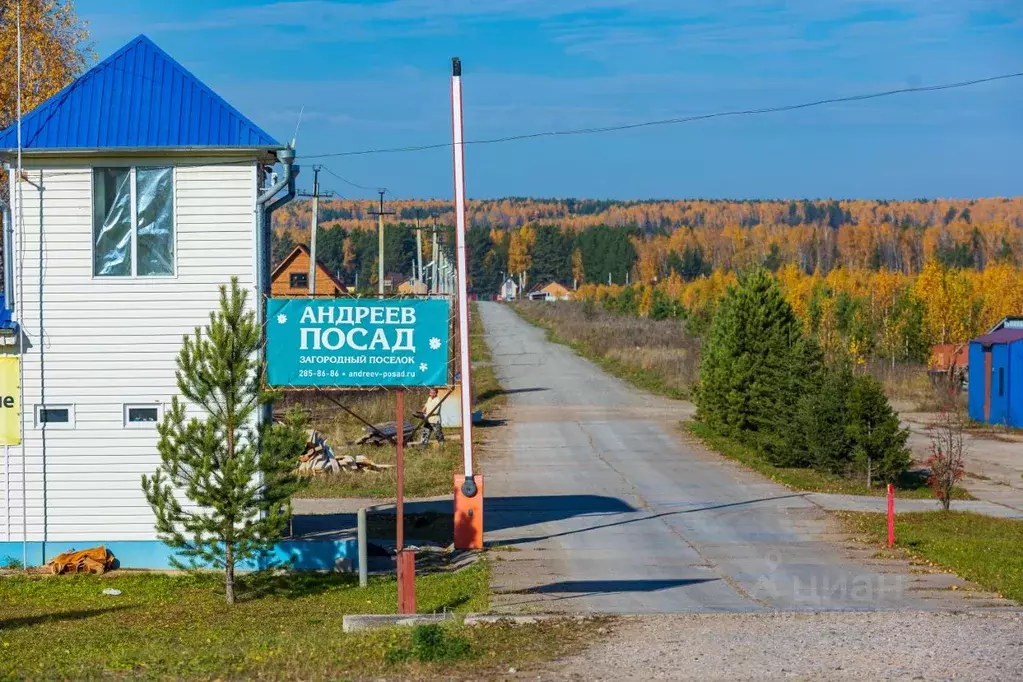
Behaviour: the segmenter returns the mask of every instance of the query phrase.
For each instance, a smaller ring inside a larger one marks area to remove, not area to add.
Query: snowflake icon
[[[441,340],[437,337],[432,337],[429,341],[429,345],[430,349],[435,351],[440,349],[441,345]]]
[[[420,372],[424,372],[425,373],[428,369],[428,365],[425,363],[420,363],[419,368]]]
[[[278,314],[276,319],[277,319],[278,324],[285,324],[287,321],[287,315],[283,313],[279,313],[281,314]]]

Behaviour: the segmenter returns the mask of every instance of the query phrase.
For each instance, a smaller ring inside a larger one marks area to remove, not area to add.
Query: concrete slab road
[[[968,587],[956,577],[939,573],[922,573],[903,562],[874,559],[872,550],[849,542],[830,517],[802,495],[752,473],[684,438],[677,426],[692,406],[647,395],[618,381],[564,347],[546,342],[545,335],[500,303],[479,304],[498,377],[509,396],[505,424],[492,433],[487,466],[485,521],[487,542],[508,549],[494,554],[495,607],[505,610],[552,610],[636,613],[715,611],[932,609],[1011,605],[993,596],[950,586]]]

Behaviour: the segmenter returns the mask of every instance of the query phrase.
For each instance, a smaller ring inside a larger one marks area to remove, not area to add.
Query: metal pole
[[[319,193],[318,174],[320,170],[320,166],[314,166],[314,181],[313,186],[312,209],[311,235],[310,242],[309,287],[309,292],[311,296],[315,296],[316,268],[317,257],[316,253],[316,245],[318,225],[318,203]]]
[[[471,381],[471,368],[469,346],[469,329],[467,287],[465,182],[462,107],[461,62],[457,57],[452,60],[452,104],[454,179],[456,226],[456,252],[460,364],[462,445],[465,481],[462,487],[463,494],[467,497],[475,497],[477,490],[473,475],[472,448]]]
[[[367,529],[367,515],[366,508],[360,508],[357,513],[358,543],[358,561],[359,581],[360,587],[366,587],[368,584],[368,552]]]
[[[396,547],[399,554],[404,548],[404,417],[404,390],[399,388],[396,392],[396,445],[397,497],[397,510]]]
[[[24,262],[24,231],[22,181],[22,151],[23,147],[22,114],[22,68],[23,64],[22,49],[22,1],[18,0],[17,13],[17,94],[16,98],[17,128],[17,170],[14,201],[16,208],[12,215],[12,221],[16,221],[16,230],[18,245],[18,288],[16,305],[18,326],[19,388],[18,398],[21,415],[19,427],[21,458],[23,569],[26,573],[29,569],[27,546],[27,448],[25,436],[25,423],[24,330],[23,326],[24,292],[23,270]],[[45,478],[44,480],[43,500],[44,508],[43,513],[45,518]],[[43,540],[47,539],[44,520]]]
[[[384,190],[379,191],[380,199],[380,205],[378,217],[378,292],[381,297],[385,294],[384,285],[385,272],[384,253],[385,244],[384,227],[384,211],[383,207],[384,195]]]
[[[420,214],[417,208],[416,223],[416,234],[417,262],[418,272],[417,276],[418,280],[417,286],[425,286],[424,279],[422,253],[422,242],[421,231]]]
[[[438,293],[438,236],[436,223],[435,222],[432,237],[432,293]]]
[[[894,499],[894,485],[890,483],[887,486],[887,513],[888,547],[893,547],[895,542]]]

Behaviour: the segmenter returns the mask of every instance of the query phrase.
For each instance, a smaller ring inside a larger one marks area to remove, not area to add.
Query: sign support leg
[[[405,392],[403,388],[396,391],[396,458],[397,487],[396,522],[396,564],[398,587],[398,613],[403,614],[414,614],[416,610],[415,583],[415,559],[414,552],[404,548],[404,402]]]

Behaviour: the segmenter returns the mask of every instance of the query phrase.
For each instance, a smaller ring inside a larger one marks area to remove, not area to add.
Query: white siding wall
[[[208,313],[218,306],[218,287],[236,276],[254,295],[256,163],[176,166],[175,175],[176,277],[166,278],[93,278],[91,255],[92,224],[91,167],[28,170],[29,180],[42,186],[43,192],[24,184],[24,303],[15,316],[22,320],[29,346],[24,355],[28,540],[64,541],[154,540],[153,515],[140,490],[141,475],[152,473],[159,462],[156,428],[124,428],[122,407],[127,403],[168,403],[176,392],[175,359],[183,337],[208,321]],[[22,490],[20,448],[10,448],[10,503],[0,504],[0,540],[22,540]],[[43,403],[75,405],[75,427],[35,429],[34,407]],[[0,495],[5,495],[8,483],[0,478]]]

